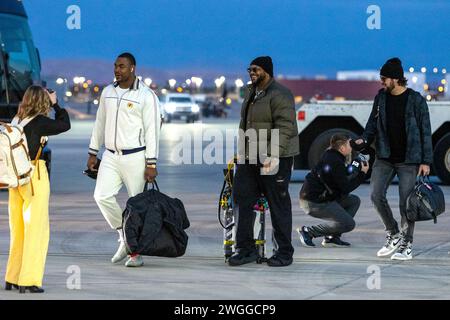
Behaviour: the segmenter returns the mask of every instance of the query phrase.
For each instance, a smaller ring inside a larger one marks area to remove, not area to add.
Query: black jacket
[[[411,89],[407,89],[409,93],[405,113],[405,120],[407,140],[405,162],[409,164],[424,164],[431,165],[433,160],[433,150],[431,128],[429,112],[427,103],[424,97],[417,92]],[[372,111],[363,134],[363,137],[370,146],[375,138],[376,153],[378,158],[386,159],[390,157],[390,152],[389,139],[387,134],[386,109],[386,94],[382,88],[375,98]]]
[[[361,184],[365,180],[366,176],[364,172],[360,171],[356,176],[349,173],[348,168],[345,162],[345,158],[340,152],[333,149],[328,149],[323,155],[321,159],[314,169],[306,176],[305,181],[300,192],[300,198],[306,200],[319,203],[324,202],[337,200],[347,195]],[[325,185],[325,183],[331,191],[330,193]]]
[[[24,127],[24,131],[26,136],[29,150],[30,157],[33,161],[37,154],[38,150],[40,146],[40,141],[42,136],[47,136],[56,135],[67,131],[71,128],[70,119],[68,114],[66,110],[62,108],[57,104],[52,107],[55,111],[55,119],[52,119],[46,116],[42,115],[38,115],[32,120]]]
[[[171,198],[155,189],[151,189],[131,198],[127,202],[126,208],[123,214],[123,220],[122,225],[124,238],[127,248],[128,253],[136,253],[144,255],[153,256],[175,257],[183,255],[187,247],[188,237],[184,229],[188,228],[190,224],[182,202],[178,199]]]

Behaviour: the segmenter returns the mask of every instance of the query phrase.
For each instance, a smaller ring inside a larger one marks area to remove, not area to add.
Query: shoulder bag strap
[[[46,136],[42,136],[40,142],[40,146],[38,150],[37,154],[34,160],[34,164],[37,170],[38,174],[38,178],[40,181],[40,171],[38,162],[42,153],[42,151],[46,142],[48,141],[48,137]]]

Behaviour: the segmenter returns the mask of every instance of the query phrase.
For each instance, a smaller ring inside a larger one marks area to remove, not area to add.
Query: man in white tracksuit
[[[116,196],[124,184],[130,197],[142,192],[146,181],[153,182],[157,174],[156,163],[158,158],[160,123],[161,119],[159,101],[155,93],[135,76],[136,60],[130,53],[122,53],[116,60],[114,66],[114,73],[117,81],[107,86],[102,92],[89,148],[88,168],[93,170],[97,162],[97,155],[100,149],[104,145],[106,150],[104,151],[98,172],[94,197],[104,217],[111,227],[119,231],[119,248],[111,260],[113,264],[119,262],[126,258],[127,254],[121,231],[122,217],[122,210],[116,200]],[[132,254],[124,265],[128,267],[136,267],[144,265],[141,255]]]

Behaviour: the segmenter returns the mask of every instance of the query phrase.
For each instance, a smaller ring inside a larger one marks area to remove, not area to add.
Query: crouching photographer
[[[297,230],[302,244],[308,247],[315,247],[312,238],[323,237],[322,246],[327,247],[347,247],[351,244],[340,239],[341,235],[354,229],[355,225],[354,217],[360,205],[360,199],[355,195],[349,193],[354,190],[364,181],[369,170],[368,158],[361,156],[352,161],[348,167],[346,159],[351,157],[352,151],[351,140],[350,136],[343,134],[337,134],[332,136],[330,143],[330,148],[326,150],[321,159],[314,169],[306,176],[305,181],[300,192],[300,206],[305,212],[313,217],[328,221],[328,223],[308,227],[303,226]]]

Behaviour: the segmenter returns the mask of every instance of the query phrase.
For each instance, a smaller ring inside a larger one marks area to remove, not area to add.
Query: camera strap
[[[324,196],[326,196],[326,192],[328,192],[329,195],[333,195],[334,193],[333,191],[324,180],[321,174],[316,170],[314,170],[315,175],[319,178],[320,182],[322,183],[326,190],[324,193]]]
[[[320,180],[325,187],[331,196],[332,194],[333,196],[333,191],[324,180],[322,176],[319,173],[318,176]]]

